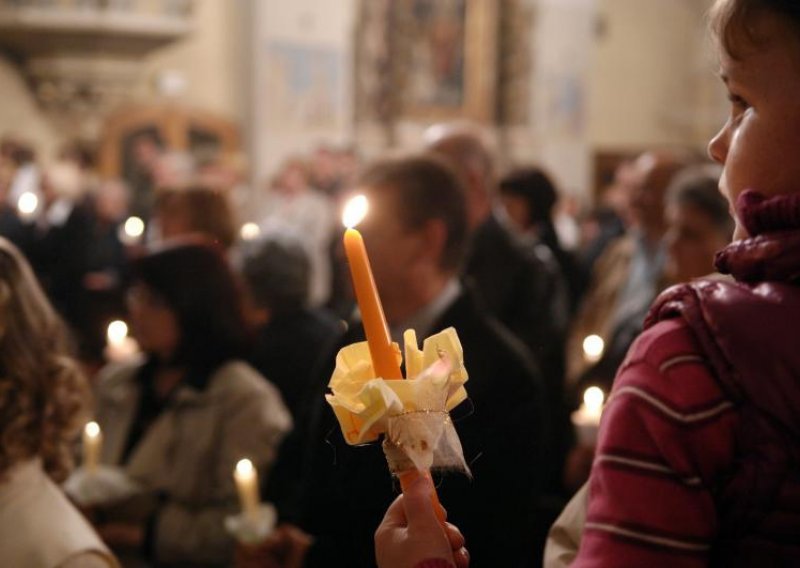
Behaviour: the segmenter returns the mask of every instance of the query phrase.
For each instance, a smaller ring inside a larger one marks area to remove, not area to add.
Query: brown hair
[[[66,328],[46,298],[29,265],[19,251],[7,240],[0,238],[0,477],[18,462],[38,456],[42,459],[44,470],[56,481],[64,480],[72,466],[71,446],[85,420],[84,412],[88,398],[88,384],[69,352]]]
[[[447,238],[440,262],[441,267],[445,269],[458,269],[464,257],[468,239],[465,189],[461,179],[447,162],[438,156],[430,155],[420,155],[404,158],[379,160],[368,167],[360,177],[360,186],[365,186],[377,191],[395,190],[397,198],[395,203],[400,220],[407,229],[420,229],[426,222],[435,219],[442,220],[447,230]]]
[[[154,208],[160,217],[185,216],[189,231],[204,235],[224,249],[228,249],[235,243],[237,236],[235,216],[227,194],[223,191],[204,186],[197,185],[184,188],[165,188],[160,191]]]
[[[432,139],[428,145],[428,151],[441,156],[452,165],[458,175],[463,176],[465,181],[470,180],[470,174],[478,177],[482,182],[483,190],[490,194],[495,191],[496,180],[495,161],[490,142],[484,132],[476,126],[469,123],[457,122],[439,126],[439,136]]]
[[[762,45],[766,39],[758,36],[753,24],[755,15],[759,12],[770,12],[785,19],[794,28],[796,35],[800,38],[800,3],[796,0],[716,0],[710,12],[710,19],[711,31],[724,50],[735,59],[741,58],[742,47]]]

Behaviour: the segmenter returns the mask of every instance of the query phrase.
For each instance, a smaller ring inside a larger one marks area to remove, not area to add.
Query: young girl
[[[0,237],[0,559],[3,566],[24,566],[34,568],[108,568],[118,566],[117,562],[88,523],[69,502],[57,484],[66,477],[72,466],[72,445],[86,419],[89,389],[85,378],[69,354],[66,328],[49,303],[30,266],[19,251],[6,239]]]
[[[722,78],[729,92],[731,112],[728,122],[710,144],[710,155],[725,167],[719,186],[728,200],[736,220],[735,242],[717,254],[717,269],[734,277],[731,281],[700,281],[668,290],[655,303],[646,322],[646,330],[634,344],[620,370],[604,416],[590,482],[588,510],[575,566],[800,566],[800,352],[797,348],[796,327],[800,312],[800,3],[793,0],[717,0],[712,12],[713,30],[719,41]],[[414,494],[393,504],[375,537],[381,568],[451,565],[455,559],[450,549],[464,545],[429,520],[434,516],[426,500]],[[421,496],[430,489],[419,486]]]

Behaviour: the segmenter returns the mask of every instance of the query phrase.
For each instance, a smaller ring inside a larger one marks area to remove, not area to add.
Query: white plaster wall
[[[337,144],[351,142],[353,137],[352,76],[352,62],[356,1],[350,0],[254,0],[253,27],[250,49],[253,55],[252,122],[254,178],[260,184],[287,157],[295,153],[306,154],[321,143]],[[335,123],[321,128],[287,128],[287,123],[277,123],[268,108],[276,95],[266,89],[270,53],[267,47],[272,43],[330,50],[339,53],[340,80],[339,106]]]
[[[703,16],[710,3],[706,0],[602,0],[599,5],[599,24],[602,30],[597,39],[590,75],[589,122],[589,139],[594,149],[633,149],[654,145],[669,145],[698,144],[697,122],[707,120],[709,100],[701,96],[712,70],[707,54]]]
[[[532,147],[523,156],[520,147],[513,153],[523,162],[535,161],[546,168],[564,191],[580,195],[587,191],[592,174],[589,129],[592,120],[589,102],[591,93],[591,69],[595,47],[594,29],[598,0],[539,0],[536,6],[532,47],[532,97],[529,110]]]
[[[161,98],[156,85],[157,78],[161,72],[167,71],[181,73],[187,84],[179,99],[182,103],[218,113],[241,124],[246,117],[245,86],[247,80],[249,55],[246,40],[248,32],[245,15],[249,9],[248,0],[195,0],[194,31],[186,39],[153,52],[145,58],[140,78],[133,92],[134,98],[141,101],[157,100]]]

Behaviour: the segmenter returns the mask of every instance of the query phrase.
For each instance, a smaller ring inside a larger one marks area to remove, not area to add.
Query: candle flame
[[[17,207],[19,212],[24,215],[29,215],[35,212],[38,207],[39,199],[33,192],[25,192],[18,198]]]
[[[87,437],[92,438],[97,438],[100,434],[100,428],[97,422],[93,421],[89,421],[85,426],[84,430]]]
[[[345,227],[352,228],[359,224],[365,217],[368,211],[369,206],[367,198],[363,195],[357,195],[349,200],[345,206],[342,217],[342,221]]]
[[[236,469],[237,474],[243,476],[247,476],[251,475],[254,469],[252,462],[248,459],[242,459],[237,462]]]
[[[240,235],[242,239],[247,241],[255,239],[260,236],[261,232],[260,228],[256,223],[248,222],[243,225],[240,230]]]
[[[132,216],[127,219],[124,225],[124,231],[127,236],[135,239],[140,237],[144,234],[145,226],[144,221],[138,217]]]
[[[115,320],[108,325],[107,332],[107,339],[110,344],[119,344],[123,342],[128,335],[128,325],[123,321],[119,320]]]
[[[586,389],[583,396],[584,405],[588,408],[586,409],[598,411],[602,408],[605,397],[604,392],[599,387],[593,386]]]
[[[583,349],[586,359],[591,362],[596,362],[601,358],[605,347],[603,339],[597,335],[588,335],[583,342]]]

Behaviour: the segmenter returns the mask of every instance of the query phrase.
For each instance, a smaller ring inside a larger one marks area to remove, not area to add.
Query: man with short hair
[[[538,496],[542,474],[544,415],[543,389],[536,367],[521,343],[479,308],[467,286],[462,285],[458,276],[467,245],[466,207],[463,188],[447,164],[434,157],[420,156],[376,163],[363,174],[358,188],[370,201],[370,213],[359,226],[364,237],[390,331],[396,342],[401,340],[404,329],[414,328],[420,340],[451,326],[457,330],[464,352],[469,400],[451,413],[474,478],[454,473],[443,478],[438,492],[450,519],[472,535],[470,550],[475,566],[518,566],[531,556],[531,512]],[[305,566],[371,567],[375,564],[372,536],[395,492],[381,448],[377,445],[354,448],[346,445],[330,408],[324,403],[322,388],[313,400],[318,403],[317,412],[304,424],[310,431],[301,437],[308,453],[301,470],[306,474],[297,493],[304,503],[284,504],[282,514],[316,539],[305,554]],[[354,321],[338,347],[364,340],[361,321]],[[326,383],[335,359],[330,353]],[[275,473],[285,480],[286,470]]]

